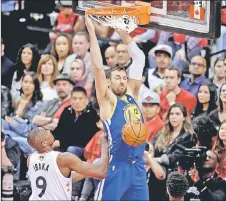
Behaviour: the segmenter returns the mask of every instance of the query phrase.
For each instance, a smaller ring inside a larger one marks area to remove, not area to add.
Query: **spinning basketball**
[[[145,124],[139,121],[134,121],[130,122],[127,122],[122,129],[122,138],[126,144],[130,145],[135,147],[141,145],[147,138],[147,128]]]

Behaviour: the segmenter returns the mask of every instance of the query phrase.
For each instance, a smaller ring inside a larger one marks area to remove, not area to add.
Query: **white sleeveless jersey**
[[[51,151],[51,152],[43,154],[37,153],[39,152],[34,152],[31,156],[29,162],[28,176],[31,183],[32,193],[32,194],[29,199],[30,200],[71,200],[72,186],[72,178],[71,174],[69,179],[63,176],[58,167],[56,160],[59,153],[60,152]]]

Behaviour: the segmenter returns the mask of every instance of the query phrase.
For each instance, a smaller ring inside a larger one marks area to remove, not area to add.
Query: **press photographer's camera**
[[[185,170],[189,170],[193,168],[194,164],[195,164],[197,169],[202,168],[203,165],[206,158],[207,147],[203,146],[195,147],[191,148],[187,148],[183,146],[177,146],[183,151],[183,155],[180,157],[178,162],[180,167]]]

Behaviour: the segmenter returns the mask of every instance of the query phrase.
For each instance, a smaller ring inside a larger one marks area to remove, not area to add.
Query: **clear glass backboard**
[[[151,9],[150,24],[145,26],[150,28],[172,32],[181,33],[188,35],[204,38],[216,38],[220,36],[221,16],[221,1],[217,0],[207,0],[203,1],[201,0],[197,1],[191,0],[142,0],[145,2],[151,3]],[[77,1],[73,1],[73,8],[75,12],[84,14],[85,11],[89,8],[94,8],[104,6],[108,6],[112,5],[116,6],[130,6],[134,5],[135,1],[131,0],[114,0],[108,1],[104,0],[84,1],[83,0]]]

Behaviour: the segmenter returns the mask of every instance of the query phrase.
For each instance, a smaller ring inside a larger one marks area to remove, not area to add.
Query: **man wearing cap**
[[[164,125],[164,123],[160,118],[158,114],[160,111],[160,98],[158,94],[154,92],[148,91],[142,95],[142,113],[144,117],[146,125],[147,125],[149,131],[148,135],[147,142],[151,143],[153,137],[161,130]]]
[[[54,84],[59,98],[56,98],[48,102],[45,108],[41,114],[39,115],[34,116],[32,122],[38,126],[41,126],[49,130],[54,130],[56,127],[58,123],[58,119],[59,119],[65,107],[68,107],[71,103],[70,96],[71,98],[71,92],[73,88],[74,82],[69,78],[71,77],[67,74],[61,74],[54,80]]]
[[[170,46],[166,45],[159,45],[155,48],[155,52],[154,50],[157,66],[157,68],[155,69],[149,69],[146,75],[144,83],[151,91],[155,91],[158,93],[160,93],[163,89],[165,84],[164,79],[164,75],[165,71],[168,67],[170,64],[172,60],[172,49]]]

